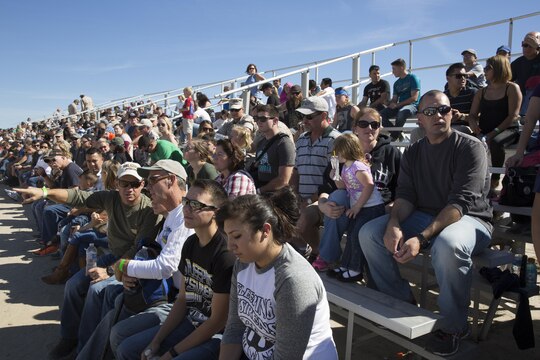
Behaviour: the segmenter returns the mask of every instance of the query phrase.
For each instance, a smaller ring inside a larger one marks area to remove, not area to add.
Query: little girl
[[[346,282],[353,282],[360,281],[363,277],[363,266],[367,265],[358,240],[358,234],[361,227],[367,222],[377,217],[384,215],[385,211],[383,199],[374,184],[369,165],[356,135],[352,134],[343,134],[334,141],[334,152],[338,157],[340,163],[344,163],[341,174],[342,180],[336,182],[337,187],[341,189],[345,188],[349,199],[349,205],[342,217],[347,226],[342,228],[347,230],[347,238],[346,245],[341,258],[341,265],[328,271],[328,275],[337,277],[337,279]],[[338,232],[337,238],[332,233],[328,234],[325,228],[321,241],[321,249],[323,242],[328,241],[337,242],[338,247],[344,232]],[[320,256],[324,262],[324,252]],[[333,177],[333,172],[329,175]]]

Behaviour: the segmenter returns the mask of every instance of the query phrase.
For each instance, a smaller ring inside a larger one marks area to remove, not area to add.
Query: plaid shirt
[[[239,196],[251,194],[256,194],[256,188],[254,183],[250,175],[242,170],[229,174],[226,178],[221,174],[216,178],[216,181],[221,184],[229,196],[230,199],[233,199]]]

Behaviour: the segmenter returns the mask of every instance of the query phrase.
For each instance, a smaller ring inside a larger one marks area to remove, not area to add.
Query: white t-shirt
[[[328,116],[331,121],[333,121],[336,109],[335,91],[332,87],[328,87],[323,90],[324,91],[324,95],[320,95],[327,101],[329,107]]]
[[[199,124],[204,120],[210,121],[211,123],[211,118],[207,111],[201,108],[198,108],[194,113],[193,118],[195,119],[194,122],[198,124]]]

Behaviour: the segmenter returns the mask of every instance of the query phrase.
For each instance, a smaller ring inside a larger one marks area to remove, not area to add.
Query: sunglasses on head
[[[137,188],[141,186],[142,182],[143,181],[132,181],[122,180],[118,180],[118,183],[120,187],[125,188]]]
[[[182,205],[184,206],[188,206],[194,211],[200,211],[204,209],[216,210],[218,208],[217,207],[205,204],[201,202],[196,200],[192,200],[185,197],[182,200]]]
[[[421,113],[425,115],[426,116],[433,116],[440,112],[441,115],[445,115],[447,114],[451,111],[451,107],[447,105],[440,105],[442,106],[434,107],[428,107],[421,110]]]
[[[382,125],[377,121],[358,120],[356,122],[356,126],[360,128],[365,128],[369,127],[373,130],[379,129],[378,128]]]

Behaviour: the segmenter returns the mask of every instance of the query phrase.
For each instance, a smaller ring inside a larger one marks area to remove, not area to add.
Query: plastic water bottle
[[[89,270],[97,266],[97,250],[93,243],[90,243],[90,244],[86,250],[86,275],[88,275]]]
[[[520,272],[522,260],[522,254],[516,254],[515,253],[514,258],[512,265],[512,273],[517,275],[519,279],[520,275]]]
[[[143,261],[148,260],[149,256],[147,247],[143,246],[135,255],[134,260]],[[136,293],[137,291],[137,287],[141,285],[138,281],[136,286],[132,288],[127,289],[123,290],[128,293]]]
[[[535,262],[537,261],[533,258],[529,258],[527,263],[526,270],[526,287],[528,288],[532,288],[536,286],[537,280],[537,268]]]

